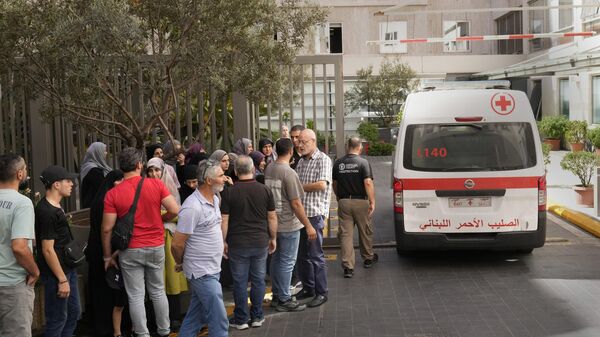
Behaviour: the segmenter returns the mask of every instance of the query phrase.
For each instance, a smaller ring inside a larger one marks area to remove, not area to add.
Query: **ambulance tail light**
[[[539,178],[538,183],[538,211],[544,211],[546,210],[547,198],[547,185],[546,178],[547,177],[543,176]]]
[[[457,122],[481,122],[483,119],[483,117],[480,117],[475,116],[471,117],[456,117],[455,120]]]
[[[402,182],[400,179],[396,179],[395,178],[393,187],[394,199],[394,212],[402,214],[403,212],[403,187]]]

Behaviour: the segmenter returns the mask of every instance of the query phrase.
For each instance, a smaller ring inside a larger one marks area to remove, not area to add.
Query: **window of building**
[[[530,33],[534,34],[539,33],[547,33],[547,24],[548,10],[531,10],[529,13],[530,23],[529,21],[530,29]],[[538,38],[529,40],[530,46],[532,51],[537,51],[546,47],[545,39]],[[528,2],[530,7],[546,6],[547,4],[546,0],[537,0]]]
[[[329,27],[330,52],[331,53],[341,53],[343,52],[342,41],[342,24],[340,23],[331,23],[330,22]]]
[[[600,124],[600,76],[594,76],[592,79],[592,123],[596,124]]]
[[[443,32],[444,38],[448,38],[448,39],[467,36],[469,35],[469,22],[465,21],[443,21]],[[470,45],[469,41],[450,41],[448,42],[444,42],[444,52],[464,52],[470,50]]]
[[[513,11],[497,19],[496,18],[497,35],[523,34],[522,16],[522,12],[518,11]],[[517,40],[497,40],[498,54],[523,54],[523,40],[519,39]]]
[[[567,8],[563,9],[559,9],[559,29],[562,29],[573,25],[573,8]],[[571,5],[573,5],[573,1],[571,0],[560,0],[559,3],[560,6]]]
[[[581,18],[585,20],[598,16],[600,13],[600,1],[598,0],[583,0],[582,4],[586,6],[581,8]],[[595,7],[586,7],[589,5],[598,5]]]
[[[569,117],[569,79],[560,79],[559,82],[559,109],[560,114],[564,116]]]
[[[403,21],[395,21],[391,22],[380,22],[380,40],[389,41],[396,41],[407,38],[407,23]],[[407,45],[398,43],[384,43],[380,45],[380,53],[407,53]]]
[[[315,49],[315,54],[343,53],[342,34],[342,23],[325,23],[316,26],[315,33],[314,37],[315,37],[314,45]]]

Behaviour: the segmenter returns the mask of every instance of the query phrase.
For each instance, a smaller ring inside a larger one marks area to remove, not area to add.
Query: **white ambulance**
[[[467,82],[442,87],[431,87],[409,95],[405,103],[402,122],[399,130],[393,168],[393,186],[396,241],[398,252],[437,249],[474,249],[515,250],[527,253],[544,245],[546,233],[546,182],[541,143],[533,113],[526,95],[522,92],[507,89],[508,83],[486,82],[476,84]],[[478,87],[473,89],[464,86]]]

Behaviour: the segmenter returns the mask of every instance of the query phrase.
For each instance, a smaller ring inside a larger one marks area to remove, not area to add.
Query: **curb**
[[[553,204],[548,206],[547,210],[588,232],[595,236],[600,238],[600,222],[594,218],[586,214],[576,211],[570,209],[561,205]]]

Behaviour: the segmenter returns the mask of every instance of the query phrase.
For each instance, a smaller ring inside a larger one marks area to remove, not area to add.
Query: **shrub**
[[[551,145],[549,144],[544,143],[542,144],[542,148],[544,163],[546,166],[550,164],[550,157]]]
[[[562,116],[549,116],[544,118],[538,123],[538,128],[540,132],[545,138],[562,139],[568,128],[569,121],[566,117]]]
[[[569,143],[584,143],[587,138],[587,121],[569,121],[566,133],[565,134],[566,138]]]
[[[593,145],[596,149],[600,149],[600,127],[596,127],[598,128],[590,129],[588,130],[587,135],[587,136],[589,140]]]
[[[600,165],[600,156],[594,153],[583,151],[579,152],[573,152],[567,153],[560,163],[561,167],[566,170],[571,172],[579,178],[582,187],[587,187],[591,185],[590,183],[594,173],[595,168]]]
[[[357,131],[361,137],[370,143],[374,143],[379,139],[379,135],[377,126],[374,124],[367,122],[364,121],[359,124]]]
[[[395,146],[392,144],[384,143],[370,143],[369,146],[368,155],[371,156],[391,156],[395,149]]]

